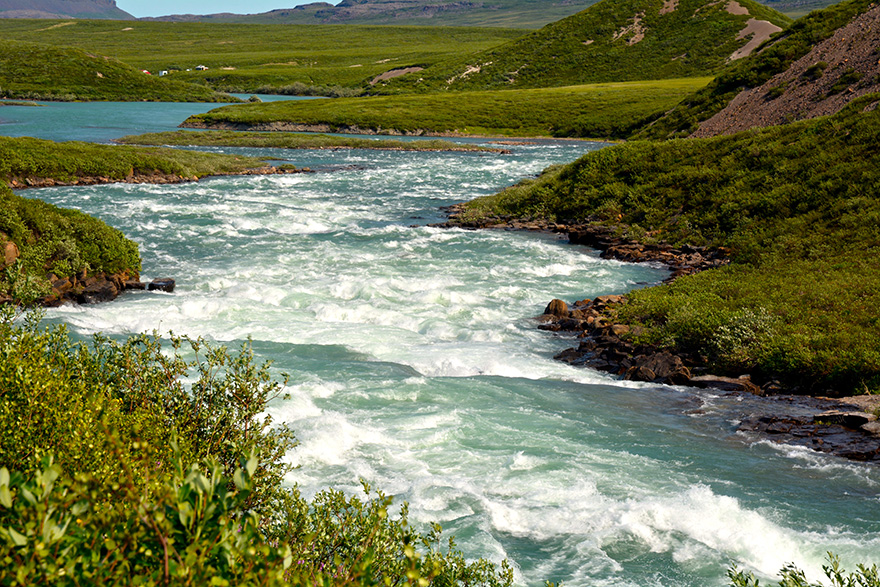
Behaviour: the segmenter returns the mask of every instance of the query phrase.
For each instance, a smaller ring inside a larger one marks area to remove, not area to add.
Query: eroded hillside
[[[785,71],[774,76],[759,86],[742,91],[721,111],[702,123],[692,136],[702,137],[733,133],[755,127],[764,127],[836,113],[853,100],[865,94],[880,91],[880,6],[875,6],[836,31],[831,37],[818,44],[806,55],[797,60]]]
[[[435,65],[424,70],[377,84],[377,92],[549,87],[598,82],[677,78],[713,74],[730,62],[747,56],[766,40],[789,24],[789,19],[780,13],[749,0],[605,0],[577,14],[494,49],[478,53],[467,59]]]

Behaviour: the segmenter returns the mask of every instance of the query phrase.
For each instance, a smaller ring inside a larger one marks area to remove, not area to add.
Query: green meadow
[[[598,138],[624,138],[635,128],[672,107],[684,97],[708,83],[710,77],[673,80],[596,84],[560,88],[367,97],[288,102],[256,103],[220,108],[187,119],[184,126],[229,127],[256,127],[276,123],[325,127],[329,132],[358,129],[363,132],[441,135],[446,134],[536,137],[543,136]]]
[[[99,53],[155,73],[164,70],[172,72],[168,79],[206,84],[223,91],[258,92],[268,93],[296,84],[327,90],[334,87],[357,88],[367,85],[376,76],[392,69],[417,65],[423,66],[490,48],[525,34],[525,30],[509,29],[395,26],[222,24],[78,20],[60,21],[0,19],[0,38],[59,46],[68,46]],[[198,65],[209,67],[207,71],[195,71]]]

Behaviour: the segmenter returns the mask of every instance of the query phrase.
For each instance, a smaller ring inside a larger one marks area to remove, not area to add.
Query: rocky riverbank
[[[588,367],[613,374],[627,380],[712,389],[727,394],[745,394],[762,398],[759,409],[754,407],[738,416],[737,431],[777,442],[801,446],[854,460],[880,463],[880,423],[876,420],[880,407],[880,397],[866,396],[862,398],[818,398],[787,393],[780,382],[773,379],[755,380],[747,373],[733,377],[709,373],[705,357],[673,352],[650,345],[639,345],[629,341],[639,332],[629,325],[616,322],[617,309],[627,301],[625,296],[607,295],[568,303],[559,299],[550,301],[544,313],[536,318],[539,329],[573,337],[579,344],[558,354],[554,358],[572,365]],[[665,243],[644,243],[618,236],[613,229],[600,225],[558,223],[495,217],[474,221],[466,219],[459,205],[447,209],[449,220],[434,226],[467,228],[542,231],[567,234],[570,242],[600,250],[602,257],[631,262],[656,262],[668,266],[671,271],[668,280],[729,264],[729,250],[687,246],[674,247]]]

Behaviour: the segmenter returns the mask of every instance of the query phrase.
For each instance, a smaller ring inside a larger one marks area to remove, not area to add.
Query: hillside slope
[[[376,86],[378,92],[548,87],[612,81],[679,78],[710,74],[719,71],[730,61],[746,56],[771,35],[790,23],[788,18],[751,0],[727,0],[715,2],[704,0],[603,0],[590,8],[497,48],[476,54],[468,59],[439,65]]]
[[[117,7],[115,0],[0,0],[0,18],[49,18],[53,19],[64,18],[97,19],[132,20],[133,16]]]
[[[705,136],[776,124],[833,113],[860,96],[877,90],[880,54],[880,11],[871,0],[848,0],[822,10],[816,11],[797,21],[758,52],[728,68],[709,85],[684,101],[666,115],[640,131],[635,137],[657,139],[692,135]]]
[[[11,98],[54,100],[173,101],[214,102],[229,102],[237,100],[227,95],[221,95],[206,87],[188,83],[171,81],[147,74],[115,59],[86,52],[79,49],[44,45],[16,41],[0,40],[0,97]]]

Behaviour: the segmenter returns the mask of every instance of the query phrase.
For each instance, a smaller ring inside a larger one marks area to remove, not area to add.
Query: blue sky
[[[117,7],[137,17],[158,16],[173,14],[208,14],[224,12],[243,14],[259,13],[281,8],[290,8],[296,5],[308,3],[316,0],[173,0],[117,0]],[[337,0],[324,0],[335,4]]]

